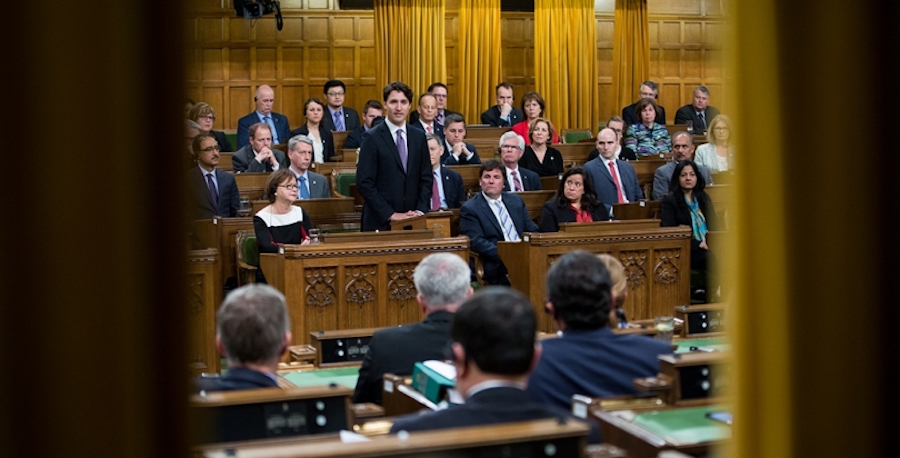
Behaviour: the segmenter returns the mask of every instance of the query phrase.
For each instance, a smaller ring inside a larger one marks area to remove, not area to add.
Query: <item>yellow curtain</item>
[[[438,81],[446,81],[445,24],[445,8],[443,0],[378,0],[374,1],[376,82],[380,88],[393,81],[402,81],[412,88],[417,95],[424,91],[431,83]],[[417,100],[412,100],[413,105],[417,105]]]
[[[450,108],[463,114],[467,123],[474,124],[480,123],[480,113],[488,107],[495,104],[495,87],[501,80],[500,0],[462,0],[460,5],[459,24],[459,59],[457,81],[458,90],[452,96],[453,102],[449,104]]]
[[[613,107],[618,110],[631,104],[639,94],[639,84],[643,81],[649,79],[650,51],[649,46],[649,26],[647,6],[647,0],[616,0],[613,53]],[[604,117],[616,113],[604,113]]]
[[[596,108],[597,80],[597,60],[594,5],[594,0],[536,0],[535,5],[535,62],[536,88],[546,102],[545,116],[551,120],[558,130],[562,128],[594,128],[599,118]]]

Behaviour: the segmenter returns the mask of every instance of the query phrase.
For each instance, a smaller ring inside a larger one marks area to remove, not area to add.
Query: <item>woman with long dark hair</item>
[[[543,205],[540,223],[540,232],[559,232],[559,223],[604,221],[609,220],[609,212],[604,204],[599,199],[593,187],[593,182],[582,167],[573,167],[565,172],[562,176],[559,187],[555,195]]]

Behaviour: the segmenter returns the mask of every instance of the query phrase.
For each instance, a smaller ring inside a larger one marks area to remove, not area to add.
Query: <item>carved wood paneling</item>
[[[414,322],[421,319],[421,315],[416,298],[417,292],[413,280],[413,274],[416,264],[411,263],[386,264],[387,284],[386,292],[387,296],[387,308],[388,322],[392,325]]]

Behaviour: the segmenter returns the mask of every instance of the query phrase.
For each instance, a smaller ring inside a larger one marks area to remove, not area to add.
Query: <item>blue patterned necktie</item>
[[[495,201],[494,203],[498,210],[502,229],[503,229],[506,241],[518,241],[519,239],[517,232],[514,225],[505,209],[503,204],[499,201]]]
[[[269,116],[268,115],[263,117],[263,121],[270,127],[272,136],[272,140],[273,144],[279,144],[279,140],[276,133],[276,129],[275,128],[273,119]]]
[[[338,111],[333,113],[333,117],[335,129],[335,131],[344,131],[345,129],[343,120],[342,111]]]
[[[306,184],[307,180],[306,176],[302,176],[300,177],[299,178],[299,182],[300,194],[299,192],[300,199],[309,199],[310,197],[309,191],[307,188]]]

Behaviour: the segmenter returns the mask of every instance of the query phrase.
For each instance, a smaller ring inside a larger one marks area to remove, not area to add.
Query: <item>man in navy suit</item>
[[[220,354],[227,358],[228,372],[223,376],[202,376],[195,380],[196,390],[201,391],[225,391],[277,387],[277,369],[282,356],[286,351],[291,342],[290,324],[284,296],[273,287],[263,284],[251,284],[231,291],[217,312],[216,346]]]
[[[538,228],[529,215],[524,202],[520,197],[514,194],[503,192],[504,178],[504,167],[498,160],[490,159],[482,163],[479,171],[481,191],[463,204],[460,210],[460,233],[469,237],[471,250],[479,255],[482,260],[484,269],[484,279],[487,283],[509,285],[508,272],[497,251],[497,241],[519,241],[524,232],[539,232]]]
[[[352,131],[360,127],[360,121],[358,113],[354,109],[343,106],[346,93],[346,86],[341,80],[330,80],[324,84],[323,92],[326,98],[328,109],[324,115],[322,120],[322,124],[328,131]]]
[[[564,254],[552,266],[547,275],[547,302],[545,307],[562,333],[561,337],[542,341],[543,354],[529,380],[527,392],[534,401],[565,408],[570,408],[572,395],[579,394],[594,397],[605,397],[636,393],[632,383],[635,378],[655,376],[659,371],[658,355],[672,353],[670,345],[647,336],[632,334],[615,335],[608,325],[610,305],[615,299],[611,289],[610,274],[604,263],[594,254],[581,249]]]
[[[409,125],[422,130],[427,133],[432,133],[438,136],[443,142],[444,136],[444,131],[442,126],[435,121],[435,115],[437,111],[436,104],[436,100],[433,95],[424,92],[419,98],[417,113],[419,114],[417,122],[410,121]]]
[[[302,199],[331,198],[330,186],[327,179],[323,175],[310,171],[309,167],[312,161],[314,140],[306,135],[296,135],[290,139],[288,143],[289,147],[288,156],[290,160],[290,169],[297,179],[298,188],[298,198]]]
[[[345,142],[344,148],[349,149],[355,149],[361,146],[363,134],[373,128],[374,119],[384,116],[383,105],[378,100],[369,100],[364,107],[363,116],[363,124],[349,133]]]
[[[644,98],[658,99],[658,86],[655,82],[647,80],[641,83],[639,89],[640,97],[639,101]],[[638,102],[636,102],[622,109],[622,117],[625,123],[625,128],[633,124],[638,124],[640,120],[635,111]],[[657,105],[655,122],[662,125],[666,125],[666,119],[665,110],[662,106]]]
[[[524,119],[524,113],[519,109],[511,107],[514,100],[513,87],[510,83],[502,82],[495,88],[497,104],[481,114],[481,123],[496,127],[511,127]]]
[[[232,165],[235,173],[252,172],[271,172],[288,167],[288,161],[285,155],[280,150],[271,148],[272,136],[270,127],[263,123],[255,123],[248,128],[249,136],[249,144],[239,149],[232,155]]]
[[[436,98],[437,110],[435,117],[435,122],[443,127],[447,127],[446,119],[449,115],[458,113],[445,108],[448,97],[448,89],[446,85],[440,82],[436,82],[427,87],[427,93],[431,94]],[[418,112],[413,112],[410,116],[410,123],[415,123],[419,118]]]
[[[503,134],[499,140],[500,154],[501,160],[505,168],[505,174],[506,182],[503,189],[505,191],[526,191],[541,190],[542,188],[539,175],[535,172],[518,166],[518,162],[524,153],[525,144],[524,139],[515,132],[510,131]]]
[[[274,103],[274,91],[269,85],[261,85],[257,90],[254,99],[256,106],[255,111],[239,119],[237,131],[237,148],[241,148],[249,144],[249,127],[254,124],[262,122],[266,124],[270,127],[272,134],[272,144],[279,144],[286,143],[290,137],[290,129],[287,117],[278,113],[272,112],[272,108]]]
[[[480,164],[481,160],[474,145],[464,142],[466,134],[466,127],[464,118],[461,114],[453,113],[446,116],[444,129],[445,137],[445,151],[441,160],[444,165],[465,165]]]
[[[523,294],[509,288],[489,287],[477,293],[457,310],[451,327],[452,357],[456,375],[456,389],[465,399],[465,403],[436,411],[400,417],[393,422],[391,433],[507,423],[552,418],[561,422],[580,421],[572,416],[567,409],[531,401],[524,390],[531,370],[541,358],[541,344],[536,342],[536,318],[533,305]],[[590,443],[600,442],[599,429],[596,424],[591,424]]]
[[[216,216],[225,217],[235,217],[239,208],[239,194],[234,175],[215,169],[219,162],[219,148],[216,138],[210,134],[201,134],[193,139],[192,149],[194,157],[197,162],[197,167],[192,167],[188,172],[188,188],[190,192],[190,216],[195,219],[208,219]]]
[[[598,134],[596,145],[599,151],[599,156],[585,164],[584,168],[593,181],[598,197],[608,208],[617,203],[636,202],[643,197],[635,170],[629,163],[615,158],[615,153],[617,146],[617,135],[612,129],[604,128]]]
[[[710,92],[708,88],[704,86],[698,86],[693,93],[692,103],[679,108],[676,113],[675,120],[675,124],[686,124],[692,122],[693,131],[698,134],[707,132],[708,125],[719,113],[718,109],[709,105]]]
[[[412,90],[403,82],[394,82],[387,85],[383,90],[387,120],[364,134],[357,167],[357,189],[365,201],[361,218],[361,231],[390,230],[390,221],[398,221],[421,215],[429,211],[432,191],[432,170],[424,132],[408,126],[405,122],[413,95]]]
[[[436,134],[426,134],[426,136],[432,168],[433,178],[432,197],[430,209],[434,210],[456,208],[460,208],[462,204],[467,198],[461,175],[455,171],[449,169],[441,165],[441,158],[444,151],[441,140]]]

